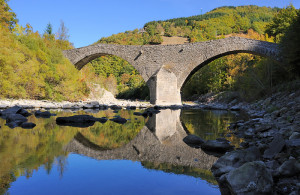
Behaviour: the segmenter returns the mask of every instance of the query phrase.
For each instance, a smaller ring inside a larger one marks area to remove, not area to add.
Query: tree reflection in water
[[[198,149],[191,148],[185,144],[182,140],[187,134],[180,121],[180,118],[190,132],[198,135],[205,139],[210,138],[214,138],[220,133],[226,133],[226,126],[235,119],[229,115],[220,115],[213,113],[201,112],[196,111],[196,114],[190,114],[191,111],[183,111],[181,115],[181,110],[163,110],[158,114],[146,119],[140,116],[133,115],[133,111],[121,110],[117,115],[130,120],[126,124],[122,125],[109,121],[104,124],[98,123],[91,127],[85,128],[78,128],[56,125],[55,117],[47,119],[38,119],[33,116],[29,117],[29,121],[38,124],[33,130],[20,129],[22,128],[9,129],[5,124],[5,120],[0,119],[0,157],[1,161],[0,170],[0,194],[5,194],[11,183],[15,181],[21,176],[31,177],[33,173],[42,167],[50,174],[53,166],[58,167],[59,176],[62,177],[67,165],[67,160],[69,152],[79,153],[97,159],[126,159],[136,161],[140,161],[145,168],[160,170],[177,174],[183,174],[201,178],[214,185],[216,183],[210,171],[211,165],[215,162],[217,158],[208,155]],[[116,115],[112,110],[107,110],[92,114],[96,117],[106,117],[110,118]],[[75,112],[77,113],[58,112],[56,116],[70,116],[76,114],[89,114],[82,111]],[[212,135],[205,137],[206,133],[200,129],[208,130]],[[88,141],[83,142],[83,138]],[[93,145],[98,147],[90,147]],[[89,150],[88,154],[85,152]]]

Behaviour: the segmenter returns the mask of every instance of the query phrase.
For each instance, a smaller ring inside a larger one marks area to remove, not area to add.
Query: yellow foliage
[[[63,56],[61,49],[70,49],[71,45],[68,41],[58,40],[51,37],[41,37],[37,32],[33,33],[29,24],[26,28],[24,28],[17,25],[15,30],[12,32],[0,25],[0,89],[1,87],[0,98],[22,98],[39,99],[62,100],[68,100],[73,101],[81,99],[88,95],[88,89],[85,82],[80,82],[81,75],[79,71],[66,59]]]

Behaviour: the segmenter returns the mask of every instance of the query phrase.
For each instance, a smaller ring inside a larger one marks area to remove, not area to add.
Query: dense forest
[[[299,31],[299,11],[292,5],[282,9],[278,8],[261,7],[251,5],[235,7],[228,6],[217,8],[204,14],[195,16],[178,18],[162,21],[154,21],[146,23],[143,29],[124,32],[100,39],[97,43],[135,45],[162,44],[162,37],[184,37],[190,42],[196,42],[224,38],[230,36],[237,36],[279,43],[281,46],[284,63],[280,64],[262,57],[248,54],[229,55],[218,59],[196,72],[181,90],[183,99],[190,99],[209,92],[237,91],[240,97],[246,100],[254,100],[273,91],[275,86],[284,82],[288,82],[299,78],[299,39],[297,35]],[[29,24],[24,27],[19,25],[15,14],[8,5],[6,0],[0,0],[0,7],[0,78],[0,98],[14,98],[65,100],[75,101],[84,99],[88,97],[91,86],[98,84],[111,92],[118,98],[131,99],[149,99],[149,92],[145,83],[142,78],[132,65],[117,56],[103,56],[86,65],[81,71],[77,71],[69,61],[64,58],[61,51],[72,48],[72,44],[68,40],[68,30],[62,21],[59,30],[54,34],[51,24],[46,25],[44,33],[35,32]]]

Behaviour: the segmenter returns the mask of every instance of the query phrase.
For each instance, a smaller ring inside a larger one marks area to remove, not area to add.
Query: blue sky
[[[9,4],[16,14],[20,24],[24,26],[28,23],[32,26],[34,30],[43,33],[49,21],[53,26],[53,29],[56,33],[62,19],[69,30],[70,40],[76,48],[86,46],[95,42],[101,38],[129,30],[133,30],[137,28],[142,28],[145,23],[154,20],[162,20],[180,17],[184,17],[201,14],[209,11],[217,7],[223,6],[253,5],[273,7],[287,7],[291,1],[296,8],[300,9],[300,0],[211,0],[125,0],[47,0],[10,0]]]

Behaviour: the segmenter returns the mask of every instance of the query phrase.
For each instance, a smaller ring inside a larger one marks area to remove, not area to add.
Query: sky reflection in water
[[[55,165],[48,176],[47,172],[42,168],[33,173],[32,177],[28,179],[24,176],[20,177],[17,181],[13,183],[11,188],[9,191],[10,194],[53,194],[220,194],[219,190],[213,187],[203,180],[189,176],[172,174],[173,173],[165,173],[162,171],[144,169],[140,162],[134,162],[127,160],[105,160],[99,161],[75,154],[70,154],[67,160],[68,162],[67,168],[61,178],[59,175],[59,170]]]

